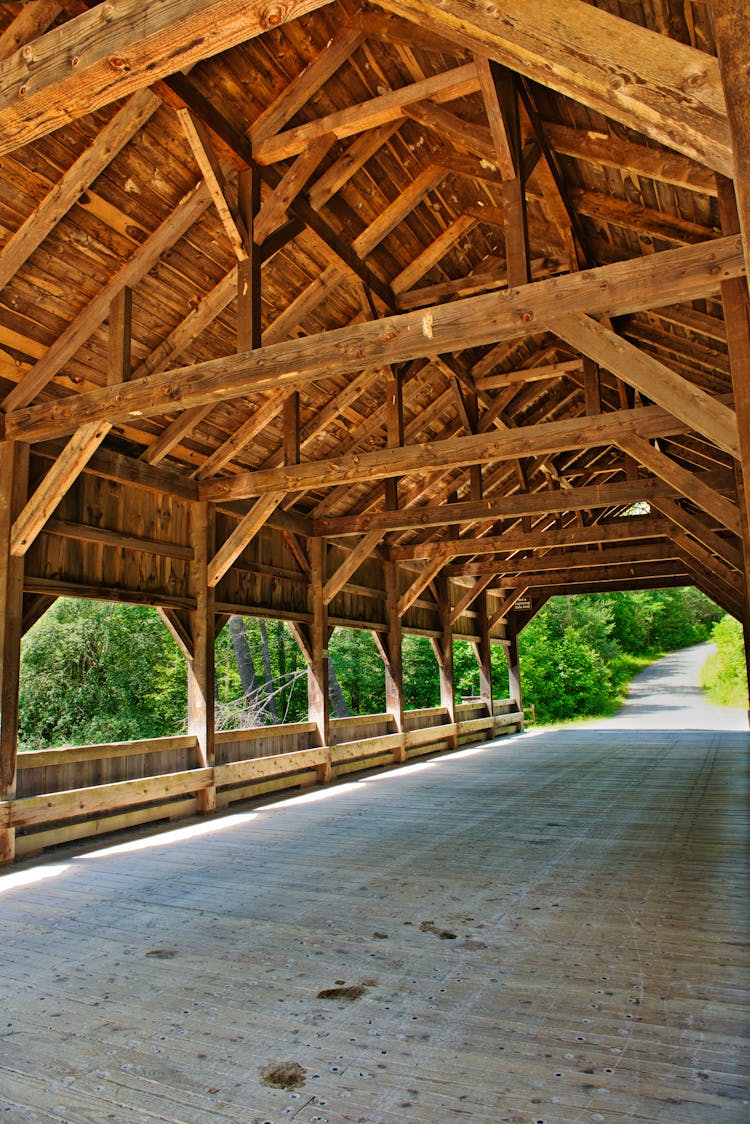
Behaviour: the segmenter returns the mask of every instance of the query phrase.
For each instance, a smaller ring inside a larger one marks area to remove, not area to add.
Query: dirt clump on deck
[[[342,1000],[350,1002],[360,998],[367,992],[367,987],[363,985],[347,985],[323,989],[317,993],[317,998],[322,999],[333,999]]]
[[[301,1087],[305,1083],[306,1071],[299,1063],[291,1061],[279,1063],[272,1063],[261,1069],[261,1084],[291,1091]]]
[[[457,939],[457,934],[451,930],[442,928],[436,925],[434,921],[422,921],[419,927],[421,932],[428,932],[436,935],[439,939],[448,940],[452,940]]]

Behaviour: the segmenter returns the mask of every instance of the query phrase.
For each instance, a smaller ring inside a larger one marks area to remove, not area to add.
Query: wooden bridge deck
[[[748,887],[746,876],[748,734],[739,732],[629,730],[622,725],[602,730],[582,728],[510,739],[278,804],[89,854],[64,850],[35,866],[28,863],[0,877],[0,933],[4,962],[0,1032],[0,1104],[4,1121],[170,1121],[435,1122],[464,1117],[479,1121],[748,1121],[747,1037]],[[290,1090],[263,1083],[296,1075],[303,1083]]]

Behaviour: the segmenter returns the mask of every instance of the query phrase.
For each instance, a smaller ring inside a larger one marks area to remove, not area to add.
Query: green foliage
[[[32,749],[52,745],[83,744],[159,736],[174,732],[184,726],[186,707],[186,682],[185,661],[154,609],[99,602],[60,599],[25,637],[22,658],[19,725],[21,748]]]
[[[720,612],[712,602],[692,588],[682,589],[558,597],[551,599],[521,634],[519,646],[524,701],[535,706],[538,721],[548,722],[611,712],[624,692],[631,677],[643,664],[643,656],[652,656],[705,640]]]
[[[350,712],[354,715],[373,713],[382,713],[385,707],[385,685],[384,666],[370,631],[338,628],[333,632],[329,645],[330,656]]]
[[[28,634],[23,647],[20,730],[22,748],[163,736],[186,728],[186,669],[183,655],[153,608],[60,599]],[[720,614],[712,603],[691,589],[554,598],[523,631],[519,643],[525,703],[534,703],[540,720],[551,721],[611,711],[644,656],[705,639]],[[287,624],[246,618],[242,623],[261,697],[273,694],[279,721],[303,721],[307,714],[307,690],[303,674],[304,660]],[[330,654],[346,703],[353,714],[381,712],[385,707],[383,665],[371,634],[365,630],[336,629],[330,641]],[[403,645],[405,707],[412,709],[439,706],[440,690],[437,660],[427,637],[406,636]],[[223,629],[216,643],[217,700],[225,707],[244,697],[230,630]],[[454,673],[457,699],[479,693],[478,669],[472,646],[463,640],[454,642]],[[492,648],[494,695],[507,697],[508,677],[503,648]],[[741,657],[731,656],[725,662],[734,669]],[[727,624],[715,632],[722,644]],[[258,721],[272,720],[266,711]]]
[[[727,615],[714,625],[711,635],[711,640],[716,646],[716,651],[705,664],[702,673],[702,684],[707,691],[711,701],[720,705],[738,707],[747,707],[748,689],[742,625],[733,618]]]
[[[537,719],[542,722],[557,721],[571,717],[596,714],[605,708],[613,693],[613,681],[607,663],[572,623],[560,630],[560,622],[552,606],[551,612],[532,621],[522,636],[520,656],[522,681],[525,702],[535,704]]]
[[[402,650],[403,658],[403,668],[404,706],[408,709],[420,709],[438,706],[440,702],[439,674],[436,658],[428,638],[419,636],[404,636]]]

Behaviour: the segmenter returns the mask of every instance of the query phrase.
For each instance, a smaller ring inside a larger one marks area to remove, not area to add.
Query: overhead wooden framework
[[[747,80],[748,7],[737,0],[667,0],[640,6],[621,0],[501,0],[478,7],[467,0],[298,0],[284,6],[194,0],[173,3],[0,2],[0,488],[0,600],[2,604],[2,799],[13,793],[20,634],[61,594],[158,605],[189,656],[191,725],[206,769],[213,763],[211,642],[230,613],[287,619],[293,625],[309,665],[311,720],[328,737],[325,651],[337,624],[374,630],[385,662],[389,715],[403,734],[400,647],[403,631],[432,638],[449,710],[453,634],[474,643],[486,695],[489,641],[504,642],[514,669],[517,633],[553,593],[694,584],[749,626],[750,620],[750,321],[748,280],[750,107]]]

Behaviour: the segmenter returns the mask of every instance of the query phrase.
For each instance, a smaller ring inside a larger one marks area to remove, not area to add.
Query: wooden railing
[[[316,746],[317,727],[311,722],[218,733],[214,767],[200,767],[196,738],[188,736],[20,753],[16,799],[0,803],[0,827],[16,828],[16,857],[26,856],[58,844],[158,821],[181,819],[198,813],[198,793],[214,789],[219,810],[237,801],[257,798],[275,791],[299,789],[353,772],[394,765],[421,756],[523,729],[523,716],[512,699],[494,702],[492,717],[480,701],[457,705],[455,723],[448,722],[448,711],[438,708],[405,712],[405,732],[394,732],[391,716],[382,714],[331,720],[330,746]]]

